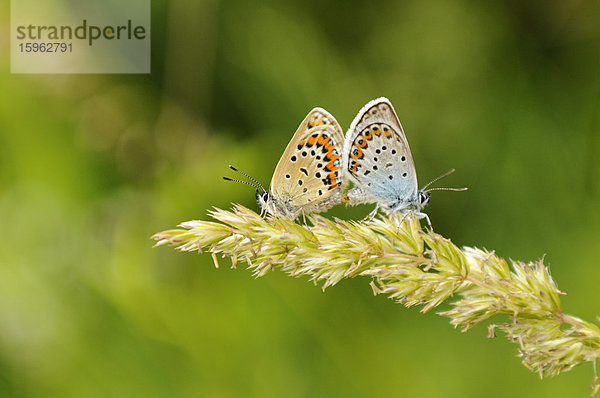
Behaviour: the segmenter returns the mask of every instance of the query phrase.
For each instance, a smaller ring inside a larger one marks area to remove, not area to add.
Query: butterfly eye
[[[256,199],[259,204],[268,202],[269,197],[269,193],[267,192],[261,193],[261,192],[257,190],[256,193]]]
[[[418,194],[419,200],[420,205],[423,207],[427,205],[430,199],[430,195],[428,192],[424,192],[420,191]]]

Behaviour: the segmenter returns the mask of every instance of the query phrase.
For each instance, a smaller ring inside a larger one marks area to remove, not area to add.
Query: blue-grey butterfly
[[[429,217],[422,211],[429,202],[431,190],[463,190],[467,188],[442,188],[426,189],[430,184],[452,173],[453,170],[436,179],[419,191],[415,166],[407,140],[393,106],[387,98],[381,97],[366,104],[358,113],[346,134],[343,154],[344,178],[355,185],[346,193],[345,199],[349,204],[376,203],[376,207],[371,214],[375,215],[379,208],[388,214],[399,213],[403,214],[412,213],[421,218],[426,218],[431,226]]]
[[[341,165],[341,146],[344,140],[343,131],[335,118],[328,112],[321,108],[313,108],[302,122],[287,146],[276,167],[268,191],[256,180],[231,166],[229,167],[251,179],[253,183],[222,177],[226,180],[245,183],[256,188],[256,198],[263,214],[267,213],[274,216],[293,220],[300,216],[324,211],[342,202],[341,191],[342,174]]]

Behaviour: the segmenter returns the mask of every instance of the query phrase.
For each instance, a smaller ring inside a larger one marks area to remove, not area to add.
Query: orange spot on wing
[[[355,159],[362,159],[364,156],[363,152],[359,149],[356,149],[356,154],[354,150],[351,156],[351,157]]]
[[[354,145],[360,148],[365,148],[367,145],[367,143],[365,139],[363,137],[362,142],[362,144],[360,143],[361,139],[359,135],[359,138],[356,140],[355,141]]]
[[[384,131],[386,132],[384,133],[386,138],[391,138],[392,134],[389,130],[388,131]]]
[[[309,146],[312,146],[317,142],[318,138],[319,137],[312,137],[312,136],[308,138],[307,142]]]
[[[327,139],[327,142],[324,146],[324,147],[327,152],[330,152],[336,147],[328,142],[330,142],[330,139]]]
[[[336,180],[335,173],[334,174],[333,172],[328,175],[331,185],[330,189],[332,189],[336,187],[338,185]]]
[[[335,159],[332,159],[325,167],[326,170],[330,171],[334,171],[339,169],[340,168],[339,166],[335,166]]]
[[[326,159],[331,160],[339,159],[340,155],[335,155],[333,154],[334,146],[329,146],[329,149],[325,156]]]
[[[373,138],[373,135],[371,131],[369,130],[368,130],[363,133],[365,139],[370,140]]]

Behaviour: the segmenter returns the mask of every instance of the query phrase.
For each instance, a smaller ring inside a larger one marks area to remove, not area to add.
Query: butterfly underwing
[[[401,124],[391,103],[387,98],[381,97],[366,104],[358,113],[346,134],[343,155],[344,178],[354,185],[346,194],[345,200],[350,204],[369,203],[376,203],[375,213],[379,208],[388,214],[414,212],[419,218],[428,217],[420,211],[428,204],[430,197],[429,193],[418,189],[416,170],[409,146]]]
[[[268,192],[255,180],[256,184],[250,184],[257,188],[256,197],[262,211],[274,216],[293,220],[300,216],[325,211],[342,202],[341,193],[342,173],[341,164],[341,148],[344,138],[342,129],[335,118],[327,111],[318,107],[311,110],[302,122],[288,144],[275,169]]]

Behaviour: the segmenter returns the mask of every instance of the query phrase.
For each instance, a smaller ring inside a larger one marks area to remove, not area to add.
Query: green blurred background
[[[593,322],[599,313],[600,165],[600,2],[596,1],[362,1],[344,2],[252,0],[205,1],[155,0],[152,5],[152,73],[148,75],[15,75],[9,74],[9,4],[1,3],[0,82],[0,397],[365,397],[369,396],[468,397],[588,396],[593,367],[589,364],[543,382],[519,363],[516,347],[503,338],[487,339],[485,325],[462,334],[433,312],[424,315],[372,294],[366,278],[344,281],[324,293],[311,283],[276,272],[256,281],[245,269],[214,268],[209,255],[181,254],[169,248],[152,249],[151,234],[191,219],[207,219],[206,209],[238,202],[257,210],[250,187],[220,181],[231,162],[268,185],[275,164],[300,121],[314,105],[332,112],[345,129],[364,103],[381,95],[392,100],[410,141],[421,184],[454,167],[458,171],[439,185],[471,187],[467,193],[434,193],[428,212],[436,230],[459,244],[494,249],[503,257],[529,261],[544,257],[564,295],[564,311]],[[362,218],[371,208],[338,208],[329,213],[344,218]]]

